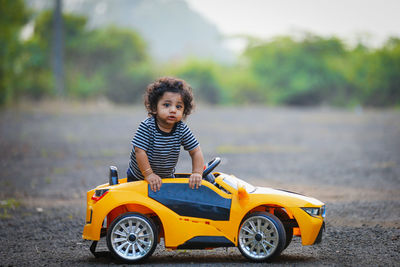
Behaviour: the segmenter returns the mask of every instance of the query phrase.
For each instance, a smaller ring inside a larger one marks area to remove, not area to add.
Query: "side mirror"
[[[240,200],[245,199],[249,198],[248,197],[248,193],[243,185],[239,184],[238,185],[238,196]]]
[[[118,184],[118,172],[117,167],[113,166],[110,166],[109,179],[109,185],[114,185]]]

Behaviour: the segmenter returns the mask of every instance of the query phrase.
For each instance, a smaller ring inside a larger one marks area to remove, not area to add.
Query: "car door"
[[[229,221],[230,217],[231,202],[231,198],[226,198],[217,193],[217,188],[210,189],[213,185],[209,187],[205,185],[200,186],[198,189],[191,189],[187,183],[164,182],[159,191],[153,192],[149,187],[148,192],[148,196],[162,204],[181,216],[200,218],[221,221]]]

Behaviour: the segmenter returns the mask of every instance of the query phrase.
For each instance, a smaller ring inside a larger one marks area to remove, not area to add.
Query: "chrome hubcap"
[[[239,244],[244,253],[252,258],[259,259],[266,258],[273,254],[277,247],[279,239],[278,231],[274,224],[267,218],[262,216],[255,216],[247,219],[242,225],[240,229],[239,236]]]
[[[117,254],[123,258],[130,260],[134,260],[139,259],[145,256],[151,249],[154,242],[154,234],[151,227],[148,222],[143,219],[139,217],[126,217],[117,223],[112,230],[111,237],[111,243],[114,250]]]
[[[262,240],[262,234],[258,233],[255,235],[256,242],[257,240],[258,242]]]
[[[129,241],[134,242],[136,240],[136,236],[134,234],[130,234],[128,238]]]

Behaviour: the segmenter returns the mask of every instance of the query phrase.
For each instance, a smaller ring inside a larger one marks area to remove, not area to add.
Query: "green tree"
[[[146,44],[138,34],[129,30],[114,28],[88,30],[86,26],[87,19],[85,17],[67,14],[63,14],[65,34],[65,79],[67,96],[78,99],[86,99],[103,95],[116,102],[126,102],[130,103],[141,101],[141,95],[145,87],[153,78]],[[53,77],[51,73],[51,56],[50,52],[52,21],[52,11],[45,11],[38,16],[35,22],[34,36],[26,42],[25,61],[26,76],[23,93],[33,98],[40,98],[53,95]]]
[[[19,60],[22,47],[20,39],[20,31],[27,22],[29,18],[29,13],[26,8],[23,0],[16,0],[12,1],[6,0],[0,0],[0,105],[2,105],[13,100],[17,81],[20,79],[21,73],[21,68]]]
[[[336,38],[330,38],[326,39],[312,35],[308,35],[301,41],[296,41],[289,37],[279,37],[269,42],[254,44],[250,45],[243,55],[249,60],[249,67],[265,91],[270,102],[275,103],[281,103],[299,105],[312,105],[319,104],[327,100],[329,103],[340,102],[344,96],[344,89],[346,81],[341,72],[336,69],[339,64],[341,59],[345,58],[346,52],[340,40]]]
[[[247,67],[240,64],[236,64],[232,66],[225,66],[219,69],[218,74],[218,79],[221,86],[221,93],[223,97],[223,103],[226,104],[246,104],[244,105],[253,104],[268,104],[268,94],[259,83],[254,75]]]
[[[400,42],[398,38],[390,38],[381,48],[371,49],[360,43],[348,53],[346,64],[343,66],[342,71],[354,93],[353,103],[369,106],[376,106],[380,107],[387,106],[396,106],[400,105]]]
[[[365,96],[365,102],[367,105],[378,106],[396,106],[400,105],[400,38],[390,38],[383,47],[375,51],[371,56],[374,62],[369,71],[368,75],[370,82],[368,86],[367,94]]]
[[[178,77],[185,80],[192,86],[196,99],[202,102],[212,104],[216,104],[220,103],[221,99],[221,88],[217,76],[216,67],[215,63],[207,61],[202,61],[191,59],[185,64],[174,71],[174,74]]]
[[[51,64],[52,21],[53,18],[52,11],[44,11],[35,18],[35,25],[33,34],[30,39],[26,41],[23,58],[24,68],[24,83],[20,91],[25,96],[35,99],[39,99],[48,96],[55,96],[54,85]],[[85,39],[87,34],[85,28],[86,18],[67,14],[63,14],[64,23],[65,37],[64,39],[66,43],[65,46],[66,51],[73,49],[78,49],[78,43]],[[65,69],[67,80],[68,83],[68,69]]]
[[[117,102],[136,103],[142,101],[142,95],[147,84],[154,79],[154,75],[152,71],[151,64],[146,45],[142,38],[136,33],[130,30],[122,29],[111,27],[112,28],[99,29],[92,32],[89,37],[79,44],[79,49],[74,49],[70,54],[71,62],[85,73],[87,77],[94,77],[99,80],[103,78],[104,82],[102,87],[98,88],[99,92],[106,95],[111,100]],[[74,75],[82,75],[79,73],[74,73]],[[71,65],[70,69],[74,68]],[[99,74],[101,76],[96,78]]]

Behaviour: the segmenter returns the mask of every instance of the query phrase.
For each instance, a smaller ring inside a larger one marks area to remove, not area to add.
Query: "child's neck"
[[[170,126],[171,125],[165,125],[161,124],[157,119],[156,121],[157,125],[161,131],[168,133],[170,133],[174,127],[174,125]]]

